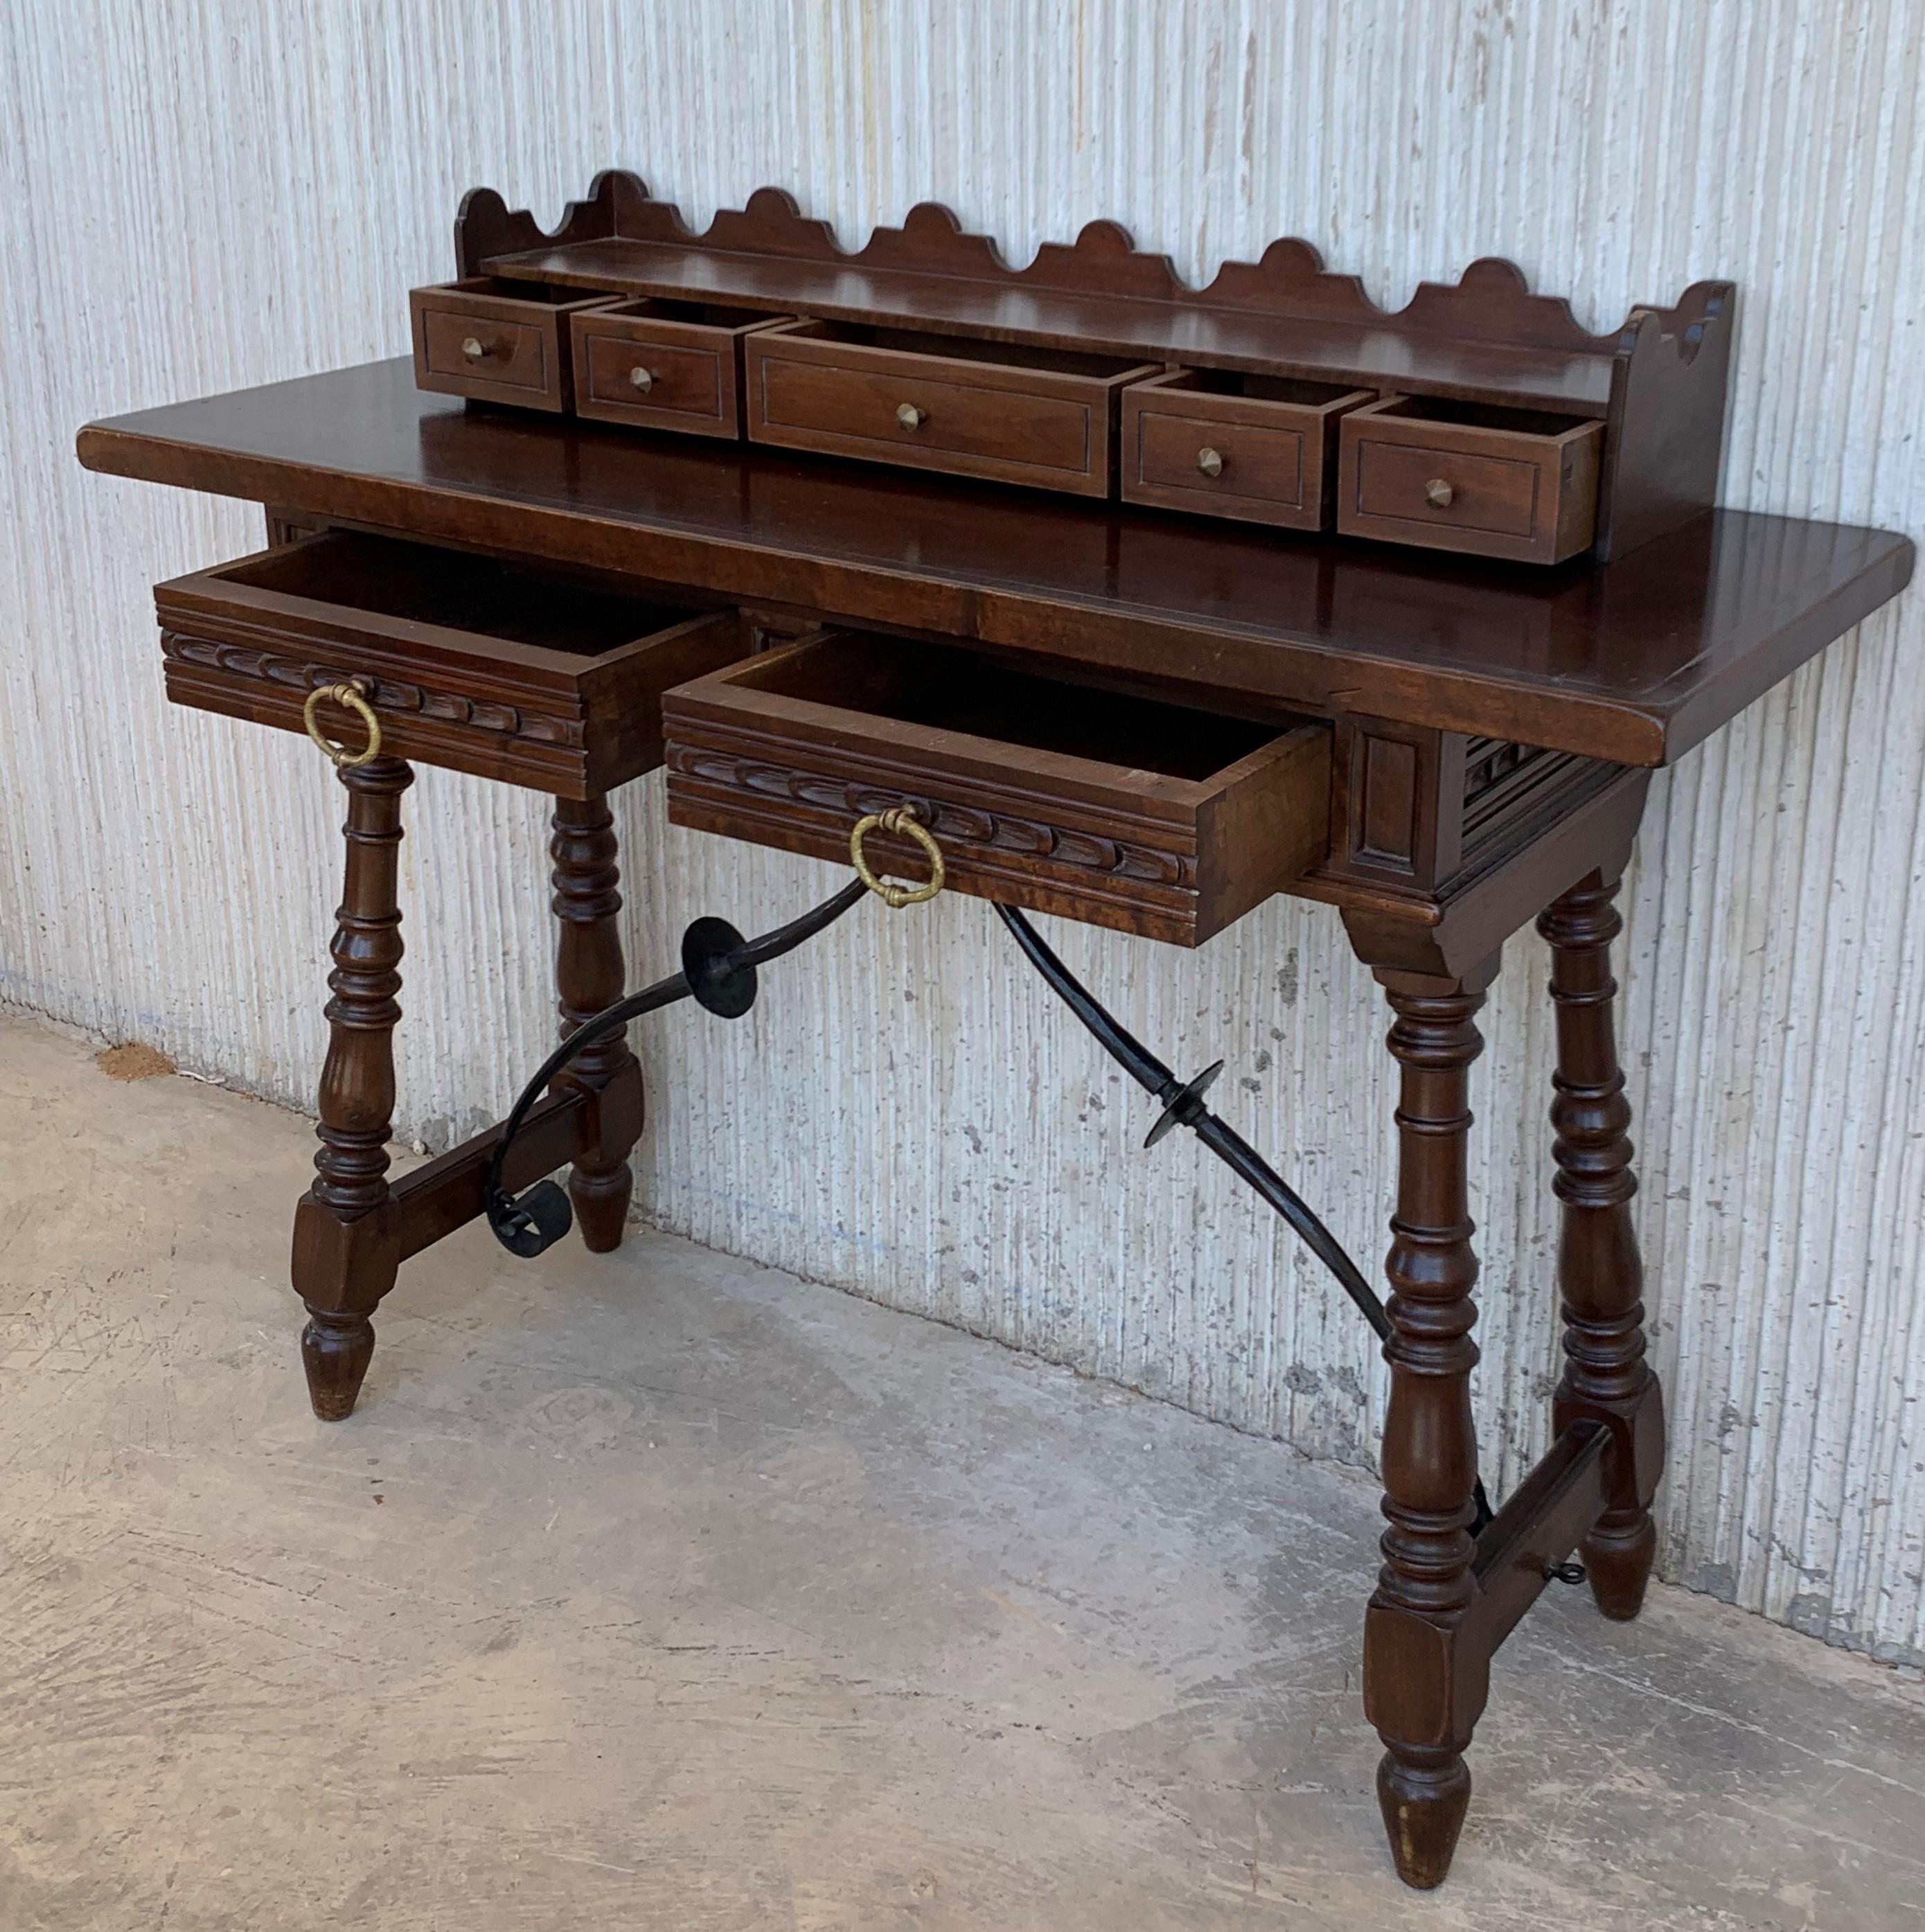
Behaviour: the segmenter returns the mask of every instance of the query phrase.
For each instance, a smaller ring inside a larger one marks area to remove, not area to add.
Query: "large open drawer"
[[[736,612],[700,613],[475,555],[378,537],[331,532],[156,586],[169,697],[175,702],[299,731],[310,691],[355,681],[379,720],[384,748],[401,756],[579,799],[608,790],[661,763],[659,699],[667,688],[734,660],[747,646]],[[330,706],[326,728],[358,747],[362,728]]]
[[[851,826],[862,816],[910,802],[942,846],[949,884],[962,891],[1186,945],[1198,944],[1289,882],[1324,853],[1327,842],[1330,728],[1320,722],[1255,724],[1141,695],[1116,694],[1018,670],[966,647],[832,631],[703,677],[667,694],[662,705],[672,820],[799,853],[847,860]],[[913,844],[878,835],[870,844],[873,862],[915,880],[927,868]]]

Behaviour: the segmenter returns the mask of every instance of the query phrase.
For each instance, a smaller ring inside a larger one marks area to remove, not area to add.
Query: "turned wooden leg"
[[[1379,1798],[1396,1868],[1407,1885],[1428,1889],[1446,1876],[1468,1804],[1471,1780],[1462,1755],[1488,1694],[1488,1652],[1459,1629],[1477,1594],[1471,1570],[1477,1450],[1469,1394],[1477,1268],[1466,1190],[1468,1070],[1483,1044],[1474,1022],[1497,962],[1463,980],[1379,970],[1396,1018],[1387,1039],[1401,1070],[1399,1188],[1387,1264],[1393,1333],[1384,1349],[1393,1378],[1383,1447],[1384,1562],[1366,1616],[1364,1671],[1365,1711],[1387,1747],[1377,1777]]]
[[[314,1413],[324,1420],[340,1420],[352,1413],[373,1349],[370,1314],[394,1281],[399,1252],[388,1211],[388,1148],[395,1094],[391,1032],[398,1020],[402,944],[396,879],[401,830],[400,799],[414,776],[406,762],[385,756],[339,775],[348,794],[345,885],[331,950],[330,1040],[320,1083],[316,1179],[296,1209],[292,1270],[294,1286],[310,1313],[301,1348]]]
[[[582,802],[557,798],[553,818],[553,910],[559,922],[556,970],[561,1039],[565,1040],[588,1018],[619,999],[624,991],[624,964],[617,920],[620,906],[616,833],[604,798],[598,796]],[[556,1078],[556,1086],[580,1088],[599,1096],[591,1142],[577,1155],[568,1190],[586,1244],[594,1252],[613,1251],[622,1239],[634,1178],[628,1156],[642,1130],[640,1069],[622,1031],[589,1047]]]
[[[1615,1040],[1609,946],[1622,928],[1614,902],[1618,882],[1594,872],[1552,904],[1537,922],[1552,950],[1551,994],[1555,1010],[1558,1054],[1552,1108],[1556,1193],[1562,1205],[1558,1268],[1567,1365],[1555,1397],[1555,1428],[1561,1432],[1579,1418],[1596,1418],[1612,1432],[1608,1509],[1580,1547],[1597,1605],[1606,1616],[1625,1621],[1638,1615],[1655,1556],[1656,1534],[1649,1508],[1663,1468],[1666,1445],[1661,1387],[1645,1361],[1642,1262],[1629,1204],[1636,1190],[1629,1106]]]

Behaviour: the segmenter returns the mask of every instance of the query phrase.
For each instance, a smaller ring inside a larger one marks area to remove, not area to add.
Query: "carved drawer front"
[[[1121,495],[1128,501],[1297,529],[1321,530],[1330,523],[1336,481],[1338,418],[1374,399],[1374,391],[1218,370],[1176,370],[1130,386],[1121,396]]]
[[[380,538],[330,532],[155,586],[169,696],[173,701],[300,732],[311,691],[356,680],[379,722],[384,752],[579,799],[612,788],[661,763],[660,698],[665,688],[735,660],[747,644],[734,611],[700,614],[478,556]],[[323,729],[354,750],[366,742],[362,724],[329,703],[319,712]]]
[[[670,818],[677,824],[847,863],[851,828],[861,817],[910,802],[943,848],[949,884],[970,893],[1189,946],[1199,944],[1322,858],[1327,844],[1330,728],[1320,722],[1250,724],[1151,698],[1098,691],[1016,668],[962,646],[836,631],[685,684],[663,700]],[[868,842],[871,862],[910,880],[926,876],[926,862],[906,839],[878,835]]]
[[[745,342],[750,438],[758,442],[1099,496],[1111,494],[1117,394],[1126,384],[1157,371],[1123,358],[944,337],[881,328],[805,321],[753,334]]]
[[[697,434],[736,438],[742,434],[742,344],[748,334],[786,320],[714,304],[647,298],[577,313],[570,319],[577,412],[580,416]]]
[[[1590,547],[1594,537],[1603,424],[1599,421],[1426,398],[1387,397],[1342,418],[1337,523],[1339,532],[1525,562],[1554,564]]]
[[[484,275],[410,292],[416,382],[420,388],[553,412],[566,412],[572,402],[568,325],[571,315],[608,305],[613,297]]]

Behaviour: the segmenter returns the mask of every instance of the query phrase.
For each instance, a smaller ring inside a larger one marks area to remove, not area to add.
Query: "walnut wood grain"
[[[1602,428],[1598,423],[1394,395],[1353,410],[1339,424],[1340,454],[1336,519],[1339,532],[1525,562],[1558,564],[1589,547],[1594,535]]]
[[[806,321],[759,332],[745,343],[746,430],[751,440],[1081,495],[1106,496],[1113,490],[1117,398],[1125,386],[1156,372],[1153,364]]]
[[[1531,293],[1515,264],[1491,258],[1473,262],[1455,284],[1423,284],[1402,310],[1380,310],[1354,277],[1326,272],[1315,249],[1295,238],[1273,243],[1258,263],[1227,263],[1203,290],[1182,283],[1166,256],[1139,251],[1114,222],[1090,222],[1072,244],[1046,244],[1026,268],[1012,270],[989,237],[967,233],[949,210],[926,203],[852,254],[780,190],[763,189],[697,236],[631,175],[605,174],[552,237],[484,189],[464,200],[456,232],[463,272],[606,295],[716,298],[812,317],[811,328],[853,325],[1285,378],[1469,404],[1547,407],[1603,423],[1610,449],[1603,512],[1594,515],[1600,443],[1576,439],[1556,461],[1573,473],[1547,486],[1544,533],[1494,531],[1471,519],[1405,515],[1410,456],[1389,439],[1376,446],[1375,495],[1390,492],[1390,508],[1351,512],[1348,526],[1360,536],[1543,562],[1558,560],[1603,534],[1598,554],[1621,555],[1711,505],[1722,441],[1735,291],[1728,282],[1694,284],[1670,309],[1636,308],[1619,331],[1589,334],[1564,299]],[[804,417],[815,438],[833,435],[838,413],[880,402],[850,377],[790,362],[778,365],[789,392],[775,418]],[[1525,485],[1516,466],[1465,452],[1462,464],[1464,501],[1503,514]],[[848,442],[805,440],[793,422],[775,440],[928,466],[932,455],[876,434]],[[1000,478],[1095,494],[1098,487],[1047,464]],[[1246,471],[1288,466],[1284,448],[1253,431],[1244,440]],[[1222,496],[1226,513],[1249,516],[1260,492]],[[1203,497],[1174,506],[1210,511]]]
[[[1612,365],[1613,393],[1609,416],[1619,430],[1606,441],[1600,480],[1597,560],[1602,563],[1624,556],[1689,516],[1691,506],[1714,502],[1723,446],[1722,394],[1726,387],[1732,342],[1729,290],[1720,286],[1703,287],[1698,313],[1666,318],[1636,310],[1625,326]]]
[[[484,191],[468,198],[457,230],[463,277],[505,271],[504,328],[558,328],[572,296],[677,300],[925,332],[1021,349],[1185,364],[1204,419],[1277,434],[1252,388],[1300,378],[1482,406],[1525,401],[1604,432],[1595,554],[1528,577],[1504,564],[1306,538],[695,438],[677,441],[421,394],[404,360],[145,412],[82,432],[91,467],[262,501],[277,550],[163,596],[169,692],[184,701],[292,729],[307,692],[351,670],[366,678],[397,748],[554,793],[558,982],[565,1030],[620,985],[616,854],[602,790],[661,754],[661,685],[710,676],[677,696],[669,794],[682,820],[840,858],[857,812],[910,798],[925,807],[964,888],[1162,937],[1194,940],[1278,886],[1339,906],[1353,944],[1390,994],[1401,1090],[1384,1567],[1366,1625],[1366,1701],[1387,1748],[1379,1791],[1399,1870],[1417,1885],[1443,1876],[1470,1791],[1464,1759],[1495,1648],[1542,1587],[1540,1561],[1582,1541],[1608,1614],[1634,1610],[1648,1564],[1648,1507],[1662,1458],[1661,1406],[1642,1355],[1626,1113],[1609,1008],[1609,893],[1634,836],[1652,767],[1687,750],[1906,584],[1913,550],[1901,536],[1705,510],[1716,475],[1733,310],[1724,284],[1594,338],[1504,262],[1483,262],[1390,316],[1290,241],[1195,292],[1107,223],[1015,272],[940,210],[922,208],[853,255],[768,193],[694,238],[630,176],[606,176],[553,237]],[[400,944],[394,867],[406,766],[391,756],[349,778],[349,842],[316,1184],[297,1212],[293,1274],[310,1315],[303,1352],[320,1413],[351,1408],[398,1264],[476,1214],[497,1128],[391,1184],[385,1166]],[[1478,1004],[1503,941],[1540,913],[1553,952],[1560,1056],[1555,1120],[1568,1360],[1552,1450],[1471,1547],[1472,1235],[1465,1199],[1465,1096]],[[540,1103],[504,1170],[511,1189],[573,1160],[577,1209],[592,1246],[617,1239],[643,1097],[633,1056],[610,1042]],[[607,652],[661,651],[653,634],[582,634],[583,618],[610,592],[701,613],[676,632],[685,659],[604,677]],[[383,584],[442,598],[507,572],[542,580],[521,611],[573,637],[505,633],[499,597],[481,614],[378,604]],[[1222,474],[1308,508],[1313,462],[1273,442],[1234,445]],[[715,365],[663,383],[663,404],[719,398]],[[712,675],[747,650],[758,655],[718,693]]]
[[[625,972],[618,919],[622,904],[613,818],[603,798],[582,801],[556,799],[551,842],[553,910],[559,925],[556,973],[562,1040],[566,1040],[586,1020],[619,999],[625,990]],[[622,1029],[586,1046],[556,1078],[554,1091],[582,1091],[595,1101],[591,1125],[583,1135],[571,1172],[568,1192],[585,1243],[592,1252],[611,1252],[621,1244],[634,1181],[628,1156],[643,1125],[640,1067]]]
[[[148,411],[82,430],[81,458],[92,468],[275,504],[283,510],[676,583],[688,595],[778,605],[1072,661],[1087,670],[1165,682],[1180,692],[1329,716],[1348,710],[1644,766],[1675,760],[1906,584],[1915,554],[1903,535],[1732,512],[1713,512],[1603,568],[1520,579],[1502,566],[1395,549],[1320,546],[1276,533],[1027,492],[1019,500],[941,478],[797,458],[695,439],[619,438],[566,420],[485,413],[417,391],[404,359]]]
[[[751,659],[671,692],[664,701],[671,820],[820,856],[845,859],[857,818],[910,801],[943,849],[949,883],[955,889],[1190,946],[1200,944],[1321,858],[1327,844],[1328,728],[1314,723],[1279,730],[1021,675],[955,650],[902,650],[891,640],[832,632]],[[874,856],[919,879],[924,863],[907,841],[878,835]]]
[[[860,250],[844,250],[826,224],[804,217],[787,193],[766,188],[697,235],[632,175],[607,172],[550,235],[487,188],[469,194],[457,224],[462,271],[652,294],[727,299],[847,321],[888,317],[900,324],[1209,367],[1242,368],[1493,400],[1523,394],[1604,416],[1622,330],[1594,336],[1578,323],[1566,299],[1532,293],[1514,264],[1490,258],[1471,263],[1456,284],[1423,284],[1403,310],[1387,312],[1371,301],[1357,277],[1326,271],[1314,246],[1293,238],[1272,242],[1257,263],[1226,262],[1205,289],[1185,285],[1165,256],[1135,250],[1126,230],[1107,220],[1090,222],[1073,244],[1046,244],[1024,268],[1011,269],[991,238],[965,232],[954,214],[937,204],[919,204],[898,228],[878,227]],[[1731,284],[1696,284],[1669,308],[1648,310],[1663,340],[1675,343],[1694,327],[1729,328]]]
[[[712,305],[644,300],[590,309],[571,316],[570,328],[577,414],[586,418],[734,440],[742,435],[743,344],[748,334],[779,325],[780,318],[760,317]]]
[[[169,697],[176,702],[301,732],[304,700],[313,689],[358,679],[381,722],[384,743],[397,754],[574,797],[589,797],[653,768],[661,761],[660,697],[670,686],[740,656],[748,644],[732,612],[702,614],[441,550],[330,532],[155,586]]]
[[[1394,1860],[1405,1883],[1423,1889],[1438,1885],[1447,1873],[1471,1792],[1464,1753],[1488,1694],[1489,1646],[1470,1624],[1478,1600],[1471,1528],[1478,1456],[1469,1396],[1477,1267],[1465,1183],[1468,1070],[1483,1046],[1475,1020],[1498,962],[1493,958],[1465,979],[1441,980],[1378,970],[1396,1017],[1388,1041],[1400,1070],[1399,1186],[1389,1258],[1391,1390],[1383,1442],[1384,1562],[1366,1616],[1363,1687],[1366,1713],[1387,1746],[1377,1778],[1379,1799]]]
[[[1337,418],[1373,400],[1369,391],[1214,371],[1179,370],[1131,385],[1121,396],[1120,490],[1123,500],[1298,530],[1317,530],[1329,526],[1333,512],[1338,450]]]
[[[574,402],[569,326],[571,316],[606,305],[610,298],[486,276],[412,290],[410,302],[417,383],[424,389],[552,413],[567,412]]]
[[[400,801],[414,776],[406,762],[387,755],[339,774],[348,797],[345,885],[331,952],[329,1043],[320,1082],[315,1180],[297,1208],[292,1260],[293,1285],[309,1313],[301,1346],[313,1412],[322,1420],[343,1420],[352,1412],[373,1352],[371,1312],[393,1284],[400,1254],[388,1215],[388,1151],[396,1091],[391,1036],[399,1018],[400,963],[403,952],[396,876],[401,833]]]
[[[1613,903],[1618,888],[1615,869],[1593,872],[1555,900],[1537,922],[1552,954],[1550,992],[1557,1020],[1558,1058],[1552,1116],[1561,1225],[1558,1258],[1566,1366],[1555,1396],[1555,1425],[1561,1432],[1582,1419],[1603,1424],[1613,1445],[1606,1510],[1581,1544],[1594,1594],[1605,1616],[1623,1622],[1638,1615],[1656,1555],[1656,1533],[1650,1509],[1665,1464],[1666,1437],[1661,1386],[1645,1360],[1642,1258],[1630,1207],[1637,1189],[1628,1131],[1632,1116],[1612,1026],[1616,992],[1609,952],[1623,924]]]

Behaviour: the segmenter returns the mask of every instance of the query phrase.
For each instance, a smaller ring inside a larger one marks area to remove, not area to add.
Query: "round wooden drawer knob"
[[[629,380],[631,385],[637,392],[646,393],[652,388],[654,380],[652,372],[644,366],[637,365],[630,370]]]
[[[461,346],[463,356],[471,362],[480,361],[489,352],[483,343],[477,337],[469,336],[464,340]]]
[[[1425,485],[1426,499],[1432,506],[1441,509],[1447,507],[1453,502],[1454,493],[1452,485],[1446,480],[1441,478],[1432,478]]]
[[[913,431],[919,428],[926,419],[926,412],[913,404],[905,403],[898,406],[895,412],[896,418],[900,426],[905,430]]]
[[[1213,478],[1220,476],[1224,469],[1224,458],[1214,447],[1205,446],[1199,449],[1196,459],[1196,466],[1201,473]]]

